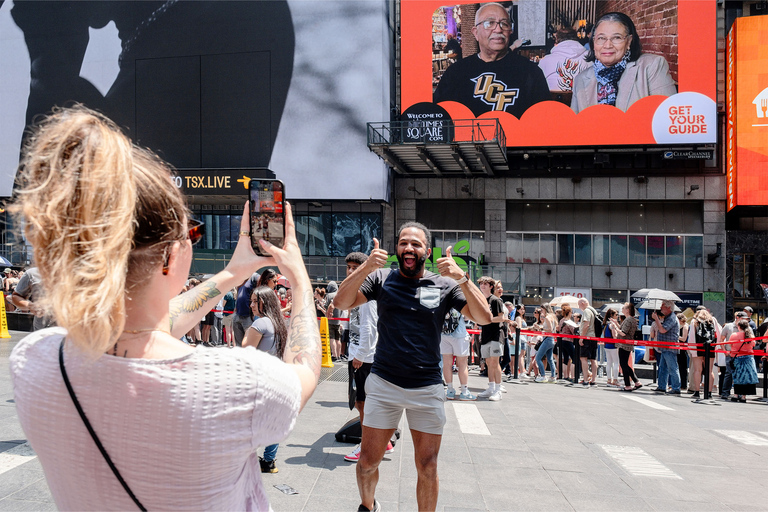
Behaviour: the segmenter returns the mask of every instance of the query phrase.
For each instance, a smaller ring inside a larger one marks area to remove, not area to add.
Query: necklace
[[[154,328],[146,328],[148,329],[128,330],[124,330],[123,333],[132,334],[137,334],[151,332],[160,332],[165,333],[169,335],[171,334],[170,331],[164,329]]]

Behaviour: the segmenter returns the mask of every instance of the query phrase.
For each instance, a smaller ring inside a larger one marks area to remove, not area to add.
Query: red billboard
[[[768,58],[768,19],[764,16],[736,18],[727,38],[726,52],[727,79],[726,83],[727,105],[727,207],[729,211],[738,205],[757,206],[768,204],[768,180],[765,175],[768,170],[768,72],[765,68]]]
[[[421,102],[435,102],[444,108],[454,121],[478,118],[497,118],[504,130],[508,147],[707,144],[717,142],[716,79],[716,3],[708,0],[637,0],[632,2],[584,0],[574,2],[535,0],[517,2],[450,4],[443,0],[403,0],[401,7],[401,84],[402,110]],[[584,54],[560,67],[553,80],[551,61],[561,49],[570,46],[578,49],[583,45]],[[607,10],[620,11],[624,18],[605,18]],[[615,19],[632,20],[616,28]],[[610,73],[624,66],[619,78]]]

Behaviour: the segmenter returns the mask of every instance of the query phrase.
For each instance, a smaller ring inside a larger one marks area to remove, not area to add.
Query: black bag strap
[[[121,475],[109,456],[92,427],[83,410],[75,394],[68,377],[64,364],[64,359],[63,350],[64,340],[62,340],[59,349],[59,364],[62,376],[70,396],[82,420],[95,443],[108,465],[118,480],[129,496],[141,511],[144,512],[147,510],[135,496]]]

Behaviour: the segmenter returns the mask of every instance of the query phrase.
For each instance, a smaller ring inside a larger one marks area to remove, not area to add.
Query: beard
[[[412,269],[406,268],[403,254],[397,254],[396,256],[399,264],[400,270],[406,277],[417,277],[421,272],[423,270],[426,259],[426,253],[420,257],[418,257],[413,268]]]

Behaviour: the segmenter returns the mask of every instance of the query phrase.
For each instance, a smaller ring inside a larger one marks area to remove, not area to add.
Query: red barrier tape
[[[541,331],[520,330],[521,334],[531,335],[536,336],[568,338],[587,340],[593,340],[602,343],[617,343],[638,346],[665,348],[675,350],[695,350],[698,348],[703,348],[703,344],[690,344],[686,342],[643,341],[631,340],[623,338],[612,338],[590,337],[560,333],[552,333]],[[763,356],[767,354],[767,351],[755,350],[752,355]],[[722,353],[731,355],[729,350],[713,350],[712,353]],[[768,338],[768,336],[757,338],[750,338],[754,340]]]

